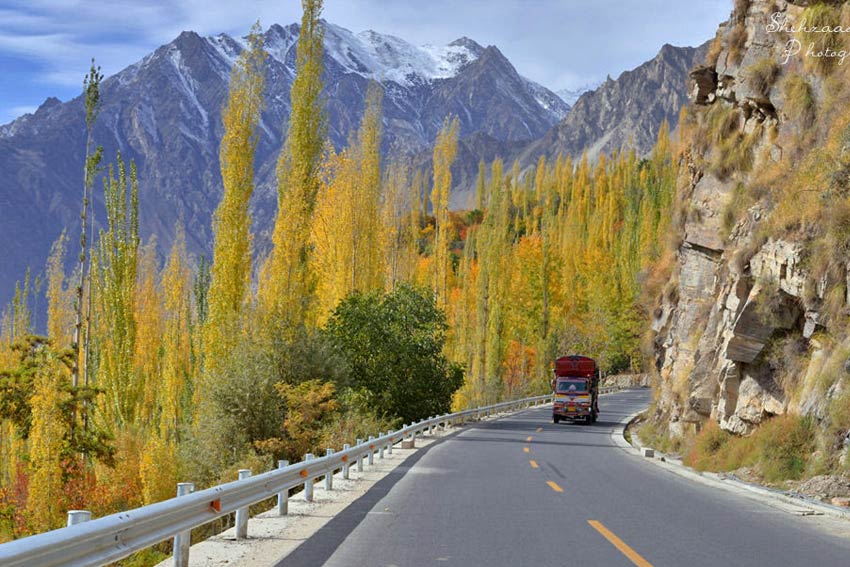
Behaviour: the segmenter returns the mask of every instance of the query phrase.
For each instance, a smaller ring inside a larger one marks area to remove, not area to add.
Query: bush
[[[774,417],[762,424],[754,437],[758,453],[759,470],[764,479],[769,482],[800,478],[805,470],[815,444],[815,434],[813,420],[809,417],[802,417],[790,415]]]
[[[449,362],[443,354],[447,326],[444,315],[436,306],[430,292],[418,290],[408,285],[401,285],[389,294],[383,295],[377,292],[366,294],[354,293],[341,302],[332,315],[324,331],[329,340],[343,353],[350,365],[351,373],[341,386],[364,392],[380,417],[402,419],[405,423],[450,411],[452,395],[463,383],[463,368]]]

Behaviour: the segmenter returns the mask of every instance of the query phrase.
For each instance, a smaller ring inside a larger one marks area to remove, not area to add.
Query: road
[[[452,566],[521,567],[528,566],[681,567],[850,566],[850,539],[838,537],[812,525],[812,520],[678,477],[615,446],[610,434],[626,416],[648,405],[649,390],[633,390],[601,397],[599,422],[592,426],[551,423],[551,408],[535,408],[500,420],[470,425],[417,453],[278,564],[282,567],[417,567]]]

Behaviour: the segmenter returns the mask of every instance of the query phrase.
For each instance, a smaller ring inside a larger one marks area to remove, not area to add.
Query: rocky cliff
[[[652,321],[651,350],[657,373],[658,393],[655,418],[674,436],[689,436],[711,419],[735,434],[748,434],[772,416],[788,413],[813,416],[825,434],[820,449],[846,459],[848,433],[843,412],[850,387],[847,330],[849,300],[847,230],[849,128],[847,62],[825,55],[830,47],[840,54],[846,34],[799,31],[798,26],[847,23],[850,10],[842,3],[738,0],[729,21],[721,25],[705,65],[691,72],[691,106],[682,128],[684,144],[678,196],[677,237],[668,282],[659,295]]]

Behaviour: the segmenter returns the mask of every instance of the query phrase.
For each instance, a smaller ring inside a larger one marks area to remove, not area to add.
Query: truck
[[[555,360],[553,372],[554,376],[551,383],[553,392],[553,423],[558,424],[562,419],[573,422],[581,420],[586,424],[591,424],[595,422],[599,413],[598,404],[600,371],[596,363],[592,358],[575,355],[561,357]]]

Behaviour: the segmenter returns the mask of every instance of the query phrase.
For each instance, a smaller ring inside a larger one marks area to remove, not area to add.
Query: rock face
[[[834,391],[825,396],[811,387],[823,365],[823,346],[814,334],[823,326],[820,310],[826,287],[813,281],[805,266],[805,247],[802,242],[760,237],[760,227],[770,211],[758,203],[729,217],[726,213],[735,198],[735,191],[750,181],[746,173],[734,172],[723,177],[707,166],[711,146],[701,155],[690,155],[689,172],[682,181],[683,201],[682,242],[678,249],[676,269],[653,320],[655,358],[660,382],[659,410],[675,435],[712,418],[728,431],[746,435],[767,417],[791,411],[823,417],[825,403]],[[782,150],[774,141],[797,126],[786,119],[779,87],[773,86],[765,92],[756,90],[748,76],[752,67],[766,60],[778,60],[784,39],[766,32],[770,15],[777,9],[793,21],[798,21],[803,9],[787,2],[752,0],[746,14],[734,14],[730,22],[721,26],[719,37],[723,44],[715,64],[699,67],[690,74],[690,91],[696,114],[703,116],[712,109],[726,111],[735,131],[755,137],[754,160],[782,160]],[[742,25],[748,39],[737,55],[733,52],[731,35],[740,33]],[[781,377],[775,366],[800,360],[800,368]],[[777,69],[778,74],[803,72],[800,60]],[[772,353],[781,344],[788,352]],[[843,378],[834,387],[840,392]]]

